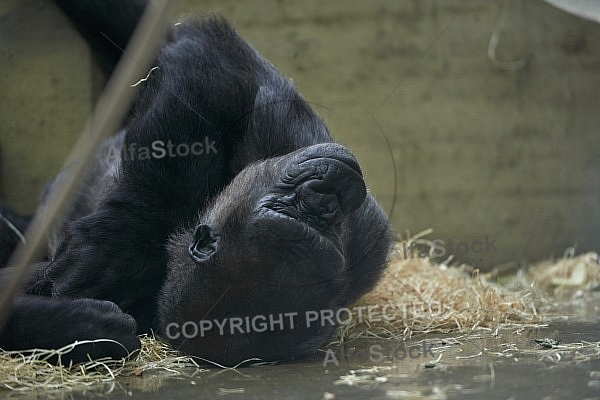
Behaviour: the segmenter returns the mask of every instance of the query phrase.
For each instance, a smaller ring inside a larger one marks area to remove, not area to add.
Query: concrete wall
[[[40,192],[48,180],[57,173],[84,124],[92,106],[90,51],[86,44],[70,26],[68,21],[50,1],[37,1],[3,0],[0,4],[0,199],[21,212],[29,212],[35,209]]]
[[[400,1],[261,1],[251,2],[182,0],[182,13],[219,12],[234,21],[242,35],[286,74],[329,124],[336,138],[357,153],[372,191],[390,215],[397,231],[416,233],[427,228],[435,228],[430,238],[471,243],[478,240],[493,240],[498,252],[467,253],[461,258],[487,266],[509,261],[533,260],[561,254],[566,247],[577,243],[578,251],[600,249],[600,140],[597,136],[600,119],[600,26],[560,11],[539,0],[504,1],[474,0],[465,5],[464,0]],[[0,8],[0,146],[0,194],[3,200],[22,211],[31,211],[43,182],[54,174],[83,125],[95,92],[93,67],[87,48],[54,7],[43,0],[5,1]],[[488,45],[496,27],[498,42],[496,57],[501,63],[525,58],[524,66],[516,70],[500,70],[488,59]]]

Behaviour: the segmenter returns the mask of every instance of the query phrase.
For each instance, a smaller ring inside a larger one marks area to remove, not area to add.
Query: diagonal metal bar
[[[126,52],[131,57],[122,57],[77,142],[66,164],[71,166],[67,172],[64,180],[53,190],[48,199],[48,208],[45,213],[36,215],[25,234],[27,245],[21,243],[9,261],[9,267],[14,267],[5,282],[0,283],[0,330],[10,314],[15,296],[19,293],[21,285],[28,277],[28,266],[39,254],[51,229],[63,214],[71,202],[72,196],[88,169],[90,161],[100,145],[107,136],[117,131],[119,125],[134,97],[137,88],[130,88],[130,83],[136,81],[147,69],[155,55],[161,42],[167,31],[170,12],[177,2],[170,0],[156,0],[149,2],[127,47]],[[127,61],[132,58],[135,62]]]

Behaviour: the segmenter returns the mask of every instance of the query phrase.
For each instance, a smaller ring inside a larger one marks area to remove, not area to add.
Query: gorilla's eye
[[[194,233],[194,242],[189,247],[189,253],[192,259],[196,262],[202,262],[207,260],[216,252],[219,238],[211,229],[208,225],[198,225]]]

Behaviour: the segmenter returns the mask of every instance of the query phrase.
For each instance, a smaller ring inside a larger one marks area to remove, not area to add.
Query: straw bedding
[[[539,263],[512,275],[503,285],[497,284],[498,270],[485,274],[467,265],[451,265],[447,262],[436,262],[428,258],[401,259],[402,252],[395,252],[382,279],[373,290],[361,298],[355,306],[349,309],[352,314],[339,329],[335,342],[338,343],[358,338],[393,338],[402,340],[427,334],[459,335],[483,328],[496,331],[505,327],[538,327],[557,316],[560,300],[581,292],[596,289],[600,282],[600,266],[596,252],[575,256],[571,249],[562,259]],[[68,351],[69,347],[56,351],[38,350],[18,353],[0,351],[0,391],[61,390],[88,387],[96,384],[138,377],[150,372],[171,375],[187,375],[201,372],[201,361],[180,354],[156,338],[149,336],[142,336],[142,352],[134,360],[126,361],[95,360],[88,363],[67,367],[49,365],[45,360],[53,355]],[[397,242],[398,249],[403,242]]]

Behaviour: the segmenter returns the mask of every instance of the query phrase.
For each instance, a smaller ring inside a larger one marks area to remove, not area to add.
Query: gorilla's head
[[[289,154],[248,165],[213,201],[195,227],[183,230],[172,238],[169,245],[169,265],[168,276],[159,298],[159,315],[162,334],[184,352],[229,365],[254,357],[270,360],[288,359],[324,344],[335,328],[329,323],[321,324],[321,319],[308,324],[305,312],[336,309],[341,301],[338,297],[346,285],[344,274],[347,268],[345,254],[346,218],[364,203],[366,190],[359,164],[348,150],[338,144],[326,143],[307,147]],[[290,354],[290,347],[298,350]]]

